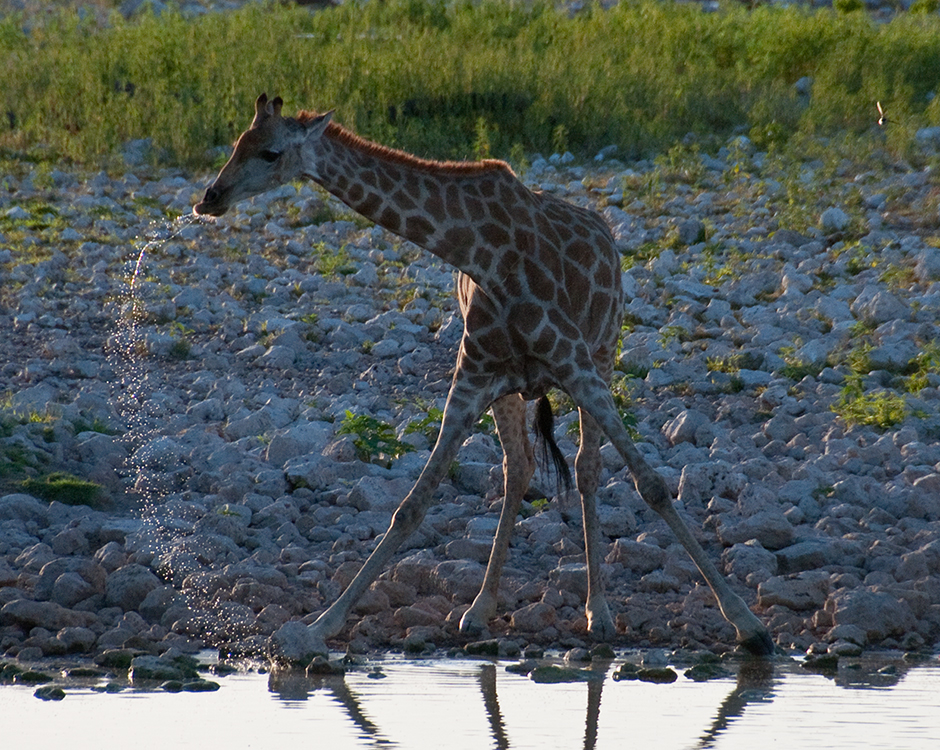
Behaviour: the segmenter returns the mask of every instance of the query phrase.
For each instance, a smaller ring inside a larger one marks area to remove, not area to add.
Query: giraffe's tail
[[[564,455],[559,448],[554,438],[554,418],[551,405],[547,395],[543,395],[537,401],[533,427],[536,434],[536,443],[543,468],[551,467],[554,471],[557,483],[556,492],[569,491],[573,488],[573,484],[570,470]]]

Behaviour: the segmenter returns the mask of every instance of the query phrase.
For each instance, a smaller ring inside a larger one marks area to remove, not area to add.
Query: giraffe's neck
[[[435,254],[485,287],[488,274],[492,274],[494,259],[493,250],[510,243],[512,219],[507,207],[526,199],[520,192],[530,195],[504,162],[452,163],[426,161],[370,143],[331,123],[321,143],[311,174],[318,183],[364,217]]]

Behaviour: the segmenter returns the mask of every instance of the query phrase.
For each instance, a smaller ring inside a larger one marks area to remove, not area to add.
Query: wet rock
[[[477,656],[499,656],[500,650],[498,640],[492,639],[490,640],[480,641],[467,644],[464,649],[468,655]]]
[[[271,636],[269,644],[269,655],[275,661],[289,664],[306,666],[317,656],[324,656],[328,654],[325,644],[311,633],[308,627],[301,622],[291,621],[283,625]]]
[[[45,701],[62,701],[66,696],[66,692],[60,687],[52,685],[48,686],[42,686],[35,691],[34,696],[39,699]]]
[[[182,680],[196,675],[194,670],[178,663],[159,657],[147,655],[140,655],[133,658],[130,666],[129,679],[135,685],[156,681],[177,680]]]
[[[672,669],[668,667],[662,667],[660,668],[641,668],[636,673],[636,679],[645,682],[649,682],[659,684],[669,684],[676,681],[678,677],[677,673]]]
[[[308,677],[313,676],[340,676],[345,674],[345,668],[339,662],[332,662],[322,655],[316,655],[306,668],[306,674]]]
[[[547,684],[553,684],[590,681],[603,679],[603,674],[589,670],[561,667],[554,665],[545,665],[536,667],[529,672],[529,679],[536,683]]]

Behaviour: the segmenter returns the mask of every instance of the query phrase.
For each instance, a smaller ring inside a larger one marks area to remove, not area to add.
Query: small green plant
[[[338,249],[334,249],[321,242],[314,248],[318,258],[317,265],[318,272],[324,276],[337,275],[349,275],[357,270],[351,259],[347,245],[343,245]]]
[[[881,273],[880,280],[888,285],[894,290],[902,290],[906,289],[917,282],[917,275],[915,270],[912,266],[892,265],[887,268]]]
[[[905,386],[908,393],[915,394],[924,388],[930,386],[929,375],[940,375],[940,341],[934,340],[924,346],[922,351],[909,365]]]
[[[412,446],[397,439],[392,426],[369,415],[357,415],[347,410],[337,434],[348,434],[357,436],[353,442],[361,460],[365,462],[374,462],[379,459],[386,464],[406,453],[415,450]]]
[[[871,353],[874,348],[870,342],[866,341],[861,341],[849,351],[846,357],[846,361],[852,372],[858,375],[862,375],[866,374],[872,370],[871,357]]]
[[[194,333],[193,329],[187,327],[178,321],[173,321],[169,327],[169,334],[173,340],[168,352],[168,355],[171,359],[184,360],[190,357],[192,349],[192,343],[189,337]]]
[[[490,412],[486,411],[477,422],[474,430],[479,433],[488,434],[498,441],[498,437],[495,420]]]
[[[669,182],[680,182],[694,185],[699,183],[706,173],[697,144],[685,145],[680,143],[669,149],[666,154],[656,157],[655,164],[661,171],[665,180]]]
[[[523,503],[520,509],[520,516],[523,518],[529,518],[541,512],[549,507],[551,501],[547,498],[539,498],[529,502],[523,502]]]
[[[421,434],[430,441],[435,441],[440,430],[443,414],[442,410],[432,407],[428,411],[427,415],[419,420],[413,420],[405,427],[404,434]]]
[[[102,489],[100,485],[79,478],[63,472],[56,472],[37,478],[30,477],[22,482],[23,491],[51,502],[55,501],[69,505],[87,505],[93,507],[99,504]]]
[[[661,346],[666,347],[671,341],[685,342],[690,341],[692,337],[688,330],[682,326],[678,325],[668,325],[660,329],[660,334],[659,339]]]
[[[723,372],[729,374],[735,375],[739,373],[741,368],[734,360],[731,356],[726,357],[708,357],[706,360],[707,369],[710,371]]]
[[[785,364],[780,371],[783,376],[796,381],[799,381],[808,376],[816,377],[829,362],[815,363],[804,360],[797,355],[797,346],[787,346],[780,349],[780,355],[783,359]]]
[[[859,424],[885,430],[904,421],[910,412],[905,397],[893,391],[881,389],[869,392],[865,392],[860,375],[854,375],[848,378],[838,400],[831,408],[849,424]]]

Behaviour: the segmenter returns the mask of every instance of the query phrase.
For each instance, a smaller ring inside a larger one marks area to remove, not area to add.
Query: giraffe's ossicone
[[[603,593],[600,568],[605,552],[594,504],[601,469],[600,440],[605,435],[622,455],[644,500],[663,517],[711,587],[725,616],[737,630],[739,642],[755,653],[772,653],[770,634],[718,571],[676,511],[663,478],[646,463],[633,444],[616,409],[609,387],[623,311],[620,256],[608,226],[597,213],[527,188],[503,161],[443,162],[425,160],[366,141],[333,122],[331,113],[300,112],[295,118],[281,116],[282,100],[257,98],[253,123],[238,139],[233,154],[194,210],[199,214],[220,216],[238,201],[296,179],[312,179],[366,218],[440,257],[460,271],[456,291],[465,325],[439,436],[421,476],[393,516],[392,525],[342,595],[308,629],[310,652],[327,650],[325,640],[339,635],[354,604],[424,517],[435,491],[482,411],[492,407],[504,456],[504,502],[482,589],[460,621],[461,632],[478,636],[496,614],[498,583],[522,499],[536,466],[525,425],[525,400],[543,397],[551,387],[567,391],[579,409],[582,437],[574,466],[582,504],[588,581],[586,612],[590,636],[610,641],[618,634]]]

